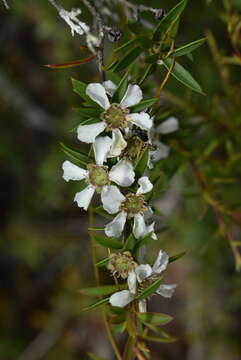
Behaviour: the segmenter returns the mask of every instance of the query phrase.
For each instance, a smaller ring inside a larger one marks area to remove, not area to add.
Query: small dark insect
[[[160,20],[166,15],[166,11],[162,9],[161,9],[157,11],[155,15],[156,19]]]
[[[108,37],[109,41],[114,42],[115,42],[119,41],[122,35],[122,31],[118,29],[114,28],[113,28],[109,30],[108,33]]]
[[[148,136],[147,132],[141,129],[137,128],[132,131],[132,132],[134,136],[138,136],[143,142],[147,142],[148,140]]]

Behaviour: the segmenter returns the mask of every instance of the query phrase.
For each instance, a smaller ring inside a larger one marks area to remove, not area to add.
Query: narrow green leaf
[[[96,242],[103,246],[108,247],[106,248],[117,249],[121,249],[123,246],[119,241],[113,238],[104,237],[102,236],[98,236],[94,235],[94,238]]]
[[[160,278],[155,281],[138,295],[136,298],[138,300],[142,300],[146,298],[156,292],[156,291],[159,287],[162,281],[162,277]]]
[[[109,298],[110,297],[99,300],[98,301],[94,303],[89,306],[86,307],[81,310],[82,312],[85,311],[91,310],[107,303],[108,303],[109,299]]]
[[[71,158],[78,162],[82,164],[82,166],[86,167],[86,165],[91,159],[87,157],[88,156],[84,153],[80,151],[78,151],[68,146],[63,143],[60,142],[60,145],[64,153]]]
[[[117,102],[117,103],[121,102],[121,101],[124,96],[127,89],[128,84],[128,80],[129,72],[127,71],[120,81],[116,90],[112,98],[112,102]]]
[[[112,294],[114,292],[118,291],[119,289],[120,288],[115,285],[107,285],[109,286],[105,286],[91,287],[78,290],[78,294],[79,293],[83,295],[96,297],[100,296],[104,296]]]
[[[168,14],[162,18],[154,31],[154,39],[157,39],[161,33],[163,33],[167,32],[170,27],[178,20],[181,14],[185,8],[187,3],[187,0],[182,0],[168,12]]]
[[[116,59],[114,60],[108,65],[104,67],[105,71],[112,71],[118,63],[119,61],[120,60]]]
[[[131,107],[131,112],[135,113],[136,112],[140,112],[150,107],[154,104],[160,99],[157,98],[153,98],[145,100],[144,100],[140,102],[140,103],[136,105]]]
[[[147,336],[142,336],[142,340],[143,339],[147,341],[153,342],[164,343],[171,343],[177,341],[177,339],[172,337],[167,338],[165,337],[161,337],[157,336],[159,337]]]
[[[171,56],[181,56],[186,55],[192,52],[203,44],[206,40],[206,38],[202,38],[202,39],[197,40],[185,45],[174,50],[173,51],[170,55]]]
[[[143,49],[139,47],[136,47],[132,49],[116,64],[116,66],[110,70],[115,71],[117,72],[125,69],[135,61],[138,56],[142,53]]]
[[[204,95],[204,94],[200,86],[190,73],[186,70],[183,66],[176,62],[174,65],[174,66],[171,73],[176,79],[186,86],[194,91]],[[172,61],[173,60],[169,58],[162,61],[165,67],[169,70],[171,66]]]
[[[145,150],[137,163],[137,164],[135,168],[136,178],[137,178],[141,177],[145,170],[146,169],[149,157],[149,151],[150,150],[146,149]]]
[[[114,52],[118,53],[138,42],[138,38],[140,37],[135,37],[135,38],[128,41],[117,48],[114,49]]]
[[[183,257],[186,253],[186,251],[182,252],[169,258],[169,263],[171,263],[178,260],[179,259]]]
[[[103,231],[106,229],[103,227],[95,227],[91,228],[88,228],[88,231]]]
[[[108,257],[104,259],[95,264],[95,266],[99,267],[104,266],[108,263],[110,258]]]
[[[139,85],[142,85],[146,79],[150,74],[152,74],[156,67],[156,64],[148,64],[143,74],[138,82]]]
[[[89,358],[92,360],[107,360],[102,357],[96,356],[96,355],[92,353],[88,353]]]
[[[73,110],[81,116],[82,118],[87,119],[94,118],[98,118],[101,112],[101,110],[100,109],[92,108],[86,108],[80,107],[82,108],[74,108]]]
[[[173,317],[169,315],[160,313],[154,313],[149,312],[145,313],[138,313],[137,315],[138,319],[144,323],[149,323],[153,325],[163,325],[167,324],[173,320]]]

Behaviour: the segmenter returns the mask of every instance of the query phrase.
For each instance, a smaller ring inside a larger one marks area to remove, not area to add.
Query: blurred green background
[[[22,360],[69,360],[86,359],[89,351],[109,359],[114,359],[104,331],[99,311],[82,314],[80,309],[91,301],[77,293],[79,288],[94,285],[94,276],[92,267],[86,213],[76,207],[72,200],[79,184],[72,183],[66,184],[62,178],[61,164],[66,159],[57,142],[61,141],[77,146],[81,146],[69,130],[78,124],[78,116],[71,109],[79,105],[79,97],[72,92],[70,77],[84,81],[99,81],[94,62],[78,68],[59,70],[47,69],[43,65],[77,60],[82,56],[79,46],[85,40],[72,36],[68,28],[48,1],[9,0],[10,8],[8,12],[0,2],[0,52],[1,56],[0,75],[0,100],[1,122],[0,142],[1,174],[1,207],[0,270],[1,278],[0,301],[0,359],[7,360],[17,359]],[[227,242],[218,231],[214,216],[199,196],[193,196],[199,191],[195,180],[184,164],[176,169],[168,193],[163,193],[156,206],[165,213],[159,224],[170,226],[170,230],[164,232],[150,255],[154,260],[156,250],[161,247],[171,255],[187,250],[186,256],[169,267],[166,280],[179,284],[175,296],[170,300],[154,297],[150,305],[150,309],[174,315],[175,319],[167,328],[179,340],[173,344],[150,345],[153,352],[151,359],[216,360],[241,360],[241,285],[240,274],[236,272],[231,250]],[[205,97],[191,93],[174,80],[170,81],[163,99],[179,118],[184,135],[189,123],[203,116],[208,124],[202,135],[186,145],[191,148],[196,145],[196,155],[205,175],[211,178],[218,173],[237,180],[218,185],[218,196],[239,214],[241,189],[240,142],[241,109],[240,84],[241,67],[237,64],[220,64],[220,56],[232,57],[235,51],[229,31],[234,17],[240,22],[241,0],[226,1],[226,9],[222,0],[204,1],[190,1],[181,22],[178,43],[183,44],[205,36],[210,30],[216,40],[216,49],[210,36],[208,42],[194,53],[194,62],[187,62],[190,69],[205,91]],[[205,157],[199,158],[200,152],[215,139],[224,136],[228,155],[220,150],[217,154],[209,151]],[[177,1],[153,1],[147,4],[169,10]],[[82,2],[75,0],[62,0],[61,4],[67,9],[80,6]],[[240,242],[240,227],[232,226],[231,230],[235,240]],[[178,150],[173,146],[168,163],[178,158]],[[101,274],[104,283],[112,281],[107,271],[103,270]],[[96,226],[103,224],[103,219],[97,217]],[[82,19],[90,19],[88,12],[84,11]],[[233,154],[237,155],[230,166],[229,160]],[[106,254],[99,249],[100,258]]]

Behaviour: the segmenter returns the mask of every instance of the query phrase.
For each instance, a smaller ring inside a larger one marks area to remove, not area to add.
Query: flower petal
[[[156,150],[152,151],[151,152],[151,160],[155,162],[155,161],[159,161],[161,159],[167,158],[169,154],[170,150],[170,147],[166,145],[159,141],[155,141],[153,144],[157,147]]]
[[[141,177],[138,181],[139,187],[136,193],[137,194],[145,194],[149,192],[153,189],[153,184],[152,184],[147,176],[145,176]]]
[[[121,153],[123,149],[127,146],[127,142],[125,141],[121,132],[119,129],[116,129],[112,131],[112,144],[108,157],[118,157]]]
[[[140,313],[144,313],[147,312],[147,302],[144,298],[144,300],[139,301],[138,305],[139,311]]]
[[[147,233],[151,233],[152,232],[151,238],[154,240],[158,240],[157,236],[154,231],[154,227],[155,223],[154,221],[153,223],[147,226],[146,225]]]
[[[75,165],[69,161],[65,161],[62,166],[62,168],[64,171],[63,177],[67,182],[70,180],[81,180],[87,177],[87,171]]]
[[[128,287],[131,293],[134,294],[136,293],[136,279],[137,279],[135,271],[131,271],[130,273],[129,271],[128,278]]]
[[[162,272],[166,269],[167,265],[168,265],[169,257],[165,251],[160,250],[156,260],[152,268],[153,269],[153,273],[157,273],[158,274]]]
[[[133,299],[133,295],[127,290],[123,290],[118,292],[117,292],[112,295],[111,296],[109,300],[110,304],[113,306],[120,307],[124,307],[130,303]]]
[[[162,296],[167,298],[171,298],[176,288],[176,284],[162,284],[156,291],[156,293]]]
[[[134,181],[135,177],[135,173],[132,166],[131,162],[130,162],[126,160],[120,160],[117,164],[112,167],[109,173],[109,178],[117,184],[124,187],[130,186]]]
[[[135,268],[135,272],[137,277],[138,282],[140,283],[144,280],[152,275],[152,269],[150,265],[148,264],[141,264]]]
[[[136,239],[138,239],[142,238],[147,234],[147,230],[144,218],[142,214],[138,214],[134,215],[134,222],[133,229],[133,233]]]
[[[145,113],[146,112],[143,112],[139,113],[132,113],[128,115],[127,116],[127,120],[134,124],[142,129],[147,131],[151,129],[153,125],[153,121],[152,118],[150,118],[149,114]]]
[[[77,129],[77,136],[80,141],[87,143],[93,143],[98,135],[105,130],[106,126],[107,125],[103,122],[100,122],[96,123],[88,125],[80,125]]]
[[[112,221],[105,226],[105,234],[109,237],[113,237],[118,238],[120,237],[122,233],[126,222],[126,218],[127,216],[125,212],[120,212]]]
[[[102,164],[106,161],[107,155],[111,147],[112,141],[112,139],[111,138],[107,136],[103,137],[104,136],[98,136],[95,141],[93,145],[94,152],[95,156],[96,164],[99,165],[104,165]]]
[[[116,91],[117,87],[111,80],[106,80],[108,81],[104,81],[102,84],[104,87],[106,91],[106,93],[112,97],[113,96],[115,91]]]
[[[98,104],[103,108],[106,110],[110,107],[110,103],[106,93],[106,91],[103,85],[99,83],[92,83],[88,85],[86,89],[86,93],[92,100]]]
[[[167,134],[177,131],[179,127],[179,122],[177,118],[175,117],[170,117],[158,126],[157,125],[156,132],[158,133],[163,134]]]
[[[120,209],[121,202],[122,203],[125,199],[125,197],[124,196],[116,186],[112,185],[110,186],[105,186],[102,191],[101,194],[101,198],[103,205],[103,207],[108,213],[113,214],[117,213]]]
[[[85,209],[83,210],[87,210],[93,196],[95,191],[95,188],[91,185],[90,185],[83,190],[83,191],[76,193],[74,200],[74,202],[77,202],[78,206],[79,207]]]
[[[143,97],[141,88],[137,85],[135,85],[129,84],[126,92],[120,104],[121,106],[125,107],[129,107],[133,106],[137,104],[141,101]]]

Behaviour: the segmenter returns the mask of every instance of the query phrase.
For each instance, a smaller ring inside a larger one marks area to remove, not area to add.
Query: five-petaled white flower
[[[124,307],[134,300],[138,292],[138,288],[144,285],[146,280],[150,286],[151,281],[155,281],[160,275],[167,267],[169,261],[169,257],[164,251],[160,250],[156,260],[152,267],[148,264],[142,264],[138,266],[133,270],[129,272],[128,279],[128,286],[129,290],[123,290],[115,293],[110,297],[109,301],[112,306]],[[172,296],[175,290],[176,286],[175,284],[161,284],[156,291],[156,293],[164,297],[169,298]],[[139,301],[139,312],[146,312],[146,299]]]
[[[79,140],[86,143],[94,143],[97,136],[106,130],[112,132],[112,143],[110,143],[110,150],[107,157],[118,157],[127,144],[122,134],[121,130],[127,130],[132,124],[144,130],[150,130],[152,126],[153,122],[149,115],[145,112],[135,113],[131,113],[128,108],[137,104],[143,99],[142,91],[138,85],[129,84],[125,94],[120,103],[110,103],[109,97],[111,97],[116,89],[116,85],[112,81],[107,81],[102,84],[98,83],[92,83],[87,86],[86,93],[90,98],[104,109],[100,116],[102,121],[93,124],[85,125],[80,125],[77,130]]]
[[[143,237],[147,234],[152,232],[152,238],[157,240],[157,238],[154,232],[154,223],[148,226],[145,223],[144,217],[143,213],[149,209],[145,204],[145,200],[143,195],[151,191],[153,186],[147,176],[143,176],[138,181],[139,187],[136,193],[130,193],[124,196],[116,186],[111,186],[106,188],[102,191],[101,195],[103,206],[106,211],[111,214],[118,214],[111,222],[107,224],[105,228],[105,232],[108,237],[119,237],[123,231],[126,221],[127,217],[134,217],[133,233],[136,238],[139,239]]]
[[[108,167],[103,165],[109,150],[109,145],[112,140],[108,136],[104,137],[98,136],[93,146],[95,156],[96,164],[90,164],[87,166],[87,170],[80,168],[69,161],[65,161],[62,167],[64,171],[63,177],[66,181],[73,180],[81,180],[85,179],[85,181],[88,185],[83,191],[76,193],[74,201],[76,201],[79,207],[87,210],[95,191],[99,192],[103,195],[111,191],[113,187],[110,182],[114,182],[120,186],[127,187],[131,185],[134,181],[135,175],[132,164],[129,161],[121,160],[108,171]]]

